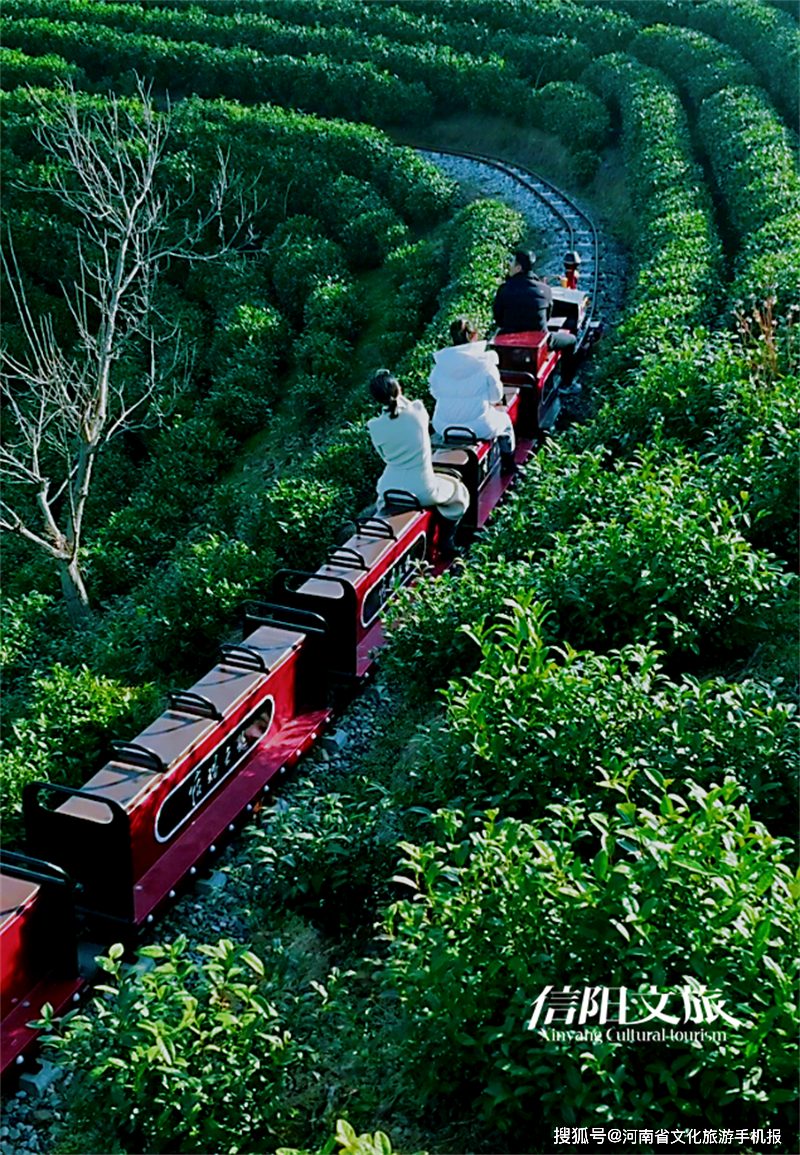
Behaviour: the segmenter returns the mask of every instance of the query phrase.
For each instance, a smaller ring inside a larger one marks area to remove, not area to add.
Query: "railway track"
[[[581,257],[581,289],[589,295],[589,303],[583,325],[578,334],[576,349],[580,349],[596,324],[600,281],[600,241],[597,228],[589,214],[564,192],[532,170],[491,157],[465,152],[443,149],[419,149],[419,154],[436,164],[438,158],[453,158],[458,161],[467,161],[492,173],[498,173],[531,195],[556,225],[552,233],[553,248],[557,248],[560,254],[569,251],[577,251]],[[558,277],[562,268],[550,260],[542,271],[547,277]]]

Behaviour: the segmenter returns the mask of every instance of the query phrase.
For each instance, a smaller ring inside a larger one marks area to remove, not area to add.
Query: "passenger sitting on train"
[[[576,251],[569,251],[564,258],[564,275],[560,278],[561,284],[565,289],[576,290],[578,287],[578,278],[580,274],[581,257]]]
[[[546,332],[553,307],[553,295],[549,285],[535,277],[533,270],[535,255],[525,250],[518,250],[510,260],[508,277],[497,291],[493,305],[494,318],[501,334],[528,332]],[[563,330],[548,333],[549,348],[559,349],[562,353],[561,366],[561,385],[563,390],[571,389],[576,365],[576,358],[573,351],[576,340],[575,335]]]
[[[505,476],[516,472],[514,457],[515,442],[513,425],[505,409],[496,407],[503,401],[504,394],[497,366],[498,358],[496,352],[487,350],[485,341],[479,339],[477,328],[464,318],[452,322],[450,329],[452,345],[434,353],[435,366],[429,378],[430,391],[436,402],[433,417],[434,430],[441,435],[449,426],[464,426],[481,439],[498,439],[501,452],[501,471]]]
[[[493,306],[494,319],[501,333],[512,333],[547,330],[547,322],[552,312],[553,298],[549,285],[536,277],[533,271],[536,256],[527,250],[518,250],[510,260],[508,276],[495,295]]]
[[[423,507],[435,507],[440,517],[439,550],[445,561],[457,556],[454,542],[458,524],[469,506],[469,492],[461,480],[448,474],[437,474],[433,467],[427,412],[421,400],[410,401],[404,396],[400,384],[389,370],[379,370],[370,380],[369,387],[373,396],[383,407],[381,414],[367,422],[372,441],[379,455],[386,464],[377,486],[379,502],[388,490],[399,490],[413,495]]]

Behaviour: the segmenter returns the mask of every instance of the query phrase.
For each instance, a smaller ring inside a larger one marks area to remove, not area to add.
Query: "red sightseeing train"
[[[129,941],[168,904],[278,778],[288,772],[330,722],[329,678],[355,684],[368,674],[383,639],[381,611],[394,592],[415,579],[426,561],[436,573],[446,568],[438,555],[434,514],[408,494],[395,494],[384,516],[356,518],[356,533],[345,543],[330,550],[326,563],[313,574],[286,570],[277,573],[271,601],[244,606],[242,643],[222,646],[218,663],[190,689],[169,694],[169,708],[131,742],[114,742],[110,759],[79,789],[38,781],[26,787],[23,796],[27,857],[4,852],[0,866],[0,972],[1,1006],[0,1070],[21,1061],[37,1035],[30,1025],[48,1002],[56,1014],[66,1010],[85,984],[78,967],[76,910],[94,942]],[[552,348],[546,332],[496,337],[506,401],[517,435],[516,461],[522,465],[559,411],[559,350]],[[469,429],[451,428],[434,453],[435,468],[458,472],[470,491],[470,509],[458,532],[467,534],[484,525],[513,478],[500,476],[497,442],[478,441]],[[556,289],[553,328],[580,333],[586,316],[586,296],[576,289]]]

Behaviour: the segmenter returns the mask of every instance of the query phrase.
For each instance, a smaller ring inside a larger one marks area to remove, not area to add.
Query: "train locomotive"
[[[170,693],[167,710],[131,741],[113,742],[109,760],[79,789],[48,782],[29,783],[22,794],[27,854],[0,854],[0,1031],[0,1071],[23,1062],[38,1033],[31,1025],[47,1002],[58,1015],[79,998],[86,981],[78,966],[78,938],[89,934],[92,942],[132,941],[193,877],[332,722],[330,684],[354,687],[370,674],[383,639],[381,611],[394,594],[426,571],[443,572],[434,513],[408,493],[390,492],[379,516],[357,517],[350,539],[332,549],[317,572],[279,571],[268,601],[247,603],[242,609],[243,641],[222,646],[217,664],[189,689]],[[506,401],[517,435],[516,461],[522,465],[555,420],[560,406],[560,352],[543,332],[495,337]],[[513,478],[501,475],[497,442],[481,441],[467,428],[451,427],[435,445],[434,468],[457,472],[470,492],[470,508],[459,529],[463,539],[484,525]],[[554,288],[554,315],[549,330],[567,329],[583,342],[591,324],[586,295],[576,288]]]

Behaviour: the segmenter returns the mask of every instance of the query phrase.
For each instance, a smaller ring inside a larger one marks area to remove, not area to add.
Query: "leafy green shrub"
[[[331,482],[310,478],[281,479],[264,493],[244,499],[234,532],[254,551],[272,551],[282,565],[302,570],[315,569],[323,560],[326,547],[332,542],[335,531],[348,517],[352,510],[352,492]]]
[[[305,327],[316,332],[329,332],[349,341],[355,340],[367,319],[367,309],[361,290],[352,282],[327,276],[312,288],[305,305],[304,318]]]
[[[346,272],[346,263],[343,251],[336,242],[324,236],[320,225],[311,218],[297,216],[289,219],[273,233],[268,245],[268,260],[280,310],[298,327],[302,322],[306,303],[313,290],[322,282],[330,278],[341,280]]]
[[[380,462],[374,450],[365,424],[362,420],[341,429],[324,451],[315,455],[309,465],[310,474],[321,481],[331,483],[352,493],[352,509],[362,509],[374,499],[377,480],[380,472]]]
[[[466,679],[451,682],[445,694],[446,712],[442,726],[428,739],[424,762],[428,769],[426,787],[440,803],[465,805],[474,800],[526,818],[540,817],[548,801],[564,800],[576,791],[601,811],[615,805],[619,788],[636,800],[635,788],[646,783],[631,774],[638,767],[654,768],[680,788],[688,776],[705,787],[727,774],[741,784],[751,811],[773,831],[786,827],[785,800],[796,792],[799,766],[795,704],[781,701],[775,689],[753,682],[727,684],[721,679],[671,681],[664,675],[658,653],[651,647],[628,647],[609,656],[548,646],[544,639],[545,610],[525,598],[511,599],[499,625],[470,631],[482,655],[478,669]],[[592,787],[602,774],[601,790]]]
[[[644,352],[672,346],[678,333],[708,322],[715,314],[716,295],[711,287],[717,283],[720,248],[714,225],[712,205],[699,166],[695,163],[687,119],[676,92],[660,73],[620,54],[601,58],[592,65],[583,80],[621,115],[623,145],[634,210],[637,215],[637,238],[634,276],[629,291],[625,315],[614,338],[613,358],[607,354],[608,371],[617,376],[639,360]]]
[[[322,412],[329,413],[339,401],[339,396],[350,379],[352,371],[353,346],[347,341],[328,332],[310,329],[295,341],[294,351],[300,370],[300,375],[294,387],[298,398],[302,398],[302,404],[318,415]],[[328,394],[328,405],[320,405],[323,394]]]
[[[798,176],[795,149],[788,132],[774,112],[763,90],[738,86],[725,88],[703,102],[698,125],[733,226],[740,235],[751,233],[786,213],[800,214],[800,180]]]
[[[287,322],[280,312],[262,298],[255,298],[247,293],[247,286],[238,286],[235,281],[230,287],[231,295],[235,294],[231,303],[221,314],[219,324],[210,358],[217,363],[216,376],[228,372],[228,359],[249,353],[258,360],[262,377],[267,379],[276,374],[280,363],[286,360]]]
[[[488,329],[491,321],[491,305],[498,283],[498,274],[506,262],[509,249],[513,250],[524,232],[524,220],[517,212],[498,202],[485,200],[472,202],[454,216],[448,230],[448,280],[439,298],[439,307],[420,340],[403,358],[396,369],[407,390],[425,396],[433,352],[449,344],[449,324],[461,315],[473,318],[480,328]]]
[[[239,382],[238,365],[229,371],[229,382],[218,384],[205,398],[202,409],[221,430],[238,440],[242,440],[264,428],[268,421],[271,411],[266,399],[256,394]],[[256,356],[246,358],[252,363],[255,369]]]
[[[106,676],[92,673],[86,666],[76,670],[57,664],[49,672],[34,672],[26,695],[27,706],[23,714],[10,724],[2,766],[2,814],[5,838],[14,837],[19,832],[21,797],[23,786],[36,778],[71,785],[81,785],[107,756],[110,739],[125,737],[143,728],[157,710],[158,698],[153,685],[128,686]]]
[[[582,645],[613,638],[616,643],[649,637],[668,648],[697,648],[700,643],[733,648],[739,647],[787,580],[771,557],[755,553],[744,538],[748,493],[735,499],[715,486],[714,466],[677,453],[671,457],[657,444],[654,450],[641,451],[626,461],[611,465],[601,451],[572,454],[556,448],[537,456],[513,500],[501,511],[485,548],[489,559],[529,557],[536,563],[531,582],[562,618],[556,635]],[[571,633],[581,621],[577,636]]]
[[[77,1119],[95,1114],[100,1100],[111,1138],[121,1139],[127,1149],[242,1152],[281,1133],[293,1112],[286,1099],[292,1071],[302,1060],[305,1049],[288,1034],[282,1016],[272,1001],[271,983],[262,960],[246,947],[225,940],[192,950],[182,935],[168,946],[145,946],[139,954],[156,962],[152,971],[121,968],[122,946],[112,946],[100,963],[109,977],[88,1009],[72,1013],[63,1020],[60,1032],[46,1035],[47,1044],[55,1049],[58,1063],[73,1072],[68,1101]]]
[[[193,519],[213,480],[230,459],[235,444],[229,435],[206,417],[196,416],[175,423],[160,434],[153,447],[152,458],[143,471],[141,484],[130,497],[128,504],[112,515],[107,525],[97,536],[88,552],[92,584],[100,597],[122,593],[140,581],[154,564],[162,562],[172,550],[181,532]]]
[[[714,467],[716,493],[721,494],[739,491],[747,493],[750,525],[742,530],[757,548],[767,549],[778,555],[790,566],[794,566],[797,560],[798,526],[795,515],[798,493],[798,462],[800,458],[800,430],[785,427],[778,418],[753,432],[739,452],[717,458]]]
[[[475,559],[460,576],[445,573],[435,580],[427,580],[410,590],[401,590],[387,608],[385,620],[390,645],[382,659],[390,676],[412,697],[428,697],[434,687],[442,687],[449,679],[474,671],[481,653],[470,631],[484,622],[496,620],[510,591],[525,589],[529,579],[529,566],[525,561],[488,560],[473,547],[471,558]]]
[[[403,245],[388,256],[383,268],[390,287],[388,304],[385,316],[385,327],[380,337],[381,358],[385,364],[397,363],[420,336],[424,324],[435,312],[438,292],[442,288],[447,272],[447,255],[444,245],[426,239],[412,244]]]
[[[54,598],[47,594],[34,591],[15,597],[4,597],[0,603],[0,613],[2,613],[2,630],[0,630],[0,664],[6,677],[10,670],[24,668],[31,660],[31,651],[39,630],[39,621],[54,603]]]
[[[257,875],[276,904],[299,906],[331,932],[371,926],[397,856],[395,845],[398,834],[393,819],[394,801],[384,788],[359,778],[340,793],[319,793],[312,780],[301,783],[286,809],[274,811],[263,825],[253,830],[253,860],[259,865]]]
[[[337,1121],[335,1134],[318,1150],[317,1155],[331,1155],[338,1143],[341,1148],[339,1155],[392,1155],[392,1144],[385,1132],[377,1131],[373,1134],[365,1133],[358,1135],[347,1121],[341,1119]],[[276,1155],[313,1155],[308,1151],[302,1151],[292,1148],[281,1148],[276,1151]],[[424,1152],[418,1152],[414,1155],[428,1155]]]
[[[365,269],[378,267],[390,252],[405,241],[409,231],[390,208],[386,208],[358,214],[341,232],[341,243],[345,246],[351,266],[355,269]]]
[[[96,631],[97,658],[104,668],[123,671],[128,676],[145,676],[155,668],[163,675],[183,670],[196,675],[215,660],[223,630],[233,624],[234,612],[240,603],[268,586],[275,568],[274,554],[266,544],[257,553],[244,542],[219,534],[211,534],[201,540],[184,542],[130,596],[113,601]]]
[[[677,659],[699,652],[707,663],[732,652],[741,655],[747,646],[768,637],[773,607],[791,587],[791,579],[772,555],[753,549],[742,532],[746,527],[743,500],[718,495],[713,470],[688,457],[663,455],[661,448],[642,452],[616,468],[607,467],[602,451],[573,454],[555,446],[537,455],[511,500],[499,511],[486,540],[473,550],[465,574],[424,584],[400,598],[389,612],[391,647],[386,661],[397,677],[421,692],[475,668],[479,649],[460,626],[495,621],[511,591],[530,592],[553,608],[547,640],[606,650],[634,642],[653,641]]]
[[[783,14],[773,11],[756,0],[741,0],[733,6],[722,0],[709,0],[701,5],[687,4],[682,13],[682,21],[701,29],[710,36],[731,46],[753,65],[789,124],[796,127],[800,110],[798,106],[797,76],[800,65],[800,50],[796,30]]]
[[[528,114],[532,122],[538,127],[557,136],[569,148],[577,151],[586,150],[596,157],[596,164],[599,164],[599,152],[606,142],[610,132],[611,123],[605,103],[591,91],[579,84],[569,81],[554,81],[532,91],[528,100]]]
[[[551,603],[558,618],[557,635],[577,645],[618,645],[635,640],[654,640],[666,650],[711,654],[742,650],[763,632],[764,616],[789,580],[772,556],[753,550],[738,528],[741,514],[734,499],[719,499],[709,491],[708,479],[691,461],[678,459],[655,468],[653,459],[643,454],[628,471],[611,472],[596,485],[608,500],[605,510],[599,508],[598,493],[585,493],[588,510],[567,529],[553,531],[551,548],[538,561],[531,583],[541,598]]]
[[[466,826],[460,813],[439,812],[440,839],[422,846],[404,843],[403,877],[412,894],[388,909],[385,926],[392,943],[384,974],[385,991],[397,994],[406,1018],[399,1032],[408,1082],[422,1098],[478,1094],[489,1122],[532,1148],[546,1149],[554,1125],[588,1119],[665,1124],[699,1118],[717,1124],[734,1103],[744,1126],[763,1126],[766,1120],[789,1123],[787,1107],[793,1096],[795,1057],[788,1052],[798,1024],[789,993],[797,965],[794,948],[798,884],[783,861],[782,848],[739,803],[733,782],[706,790],[690,783],[677,793],[656,772],[643,768],[651,798],[639,806],[620,799],[615,816],[592,813],[581,801],[551,807],[552,817],[536,828],[489,813],[486,821]],[[580,1045],[525,1027],[542,989],[567,986],[574,990],[594,985],[644,993],[684,990],[687,1003],[713,990],[735,1025],[724,1024],[723,1040],[660,1037],[631,1046],[605,1037],[605,1027]]]
[[[29,55],[14,49],[0,46],[0,71],[3,89],[11,89],[24,85],[51,87],[58,83],[71,83],[78,88],[85,87],[87,79],[82,69],[55,54],[39,55]]]
[[[623,376],[605,375],[600,364],[601,390],[597,409],[590,424],[569,431],[568,439],[571,446],[580,449],[614,442],[623,453],[630,453],[636,446],[675,441],[687,448],[704,449],[722,421],[727,393],[742,377],[742,363],[729,342],[701,331],[681,334],[672,346],[646,352],[638,365]]]
[[[631,53],[648,65],[663,72],[688,93],[693,103],[698,106],[704,99],[720,89],[732,85],[751,85],[757,83],[757,74],[736,51],[722,44],[718,40],[693,29],[654,24],[641,30],[630,45]]]

